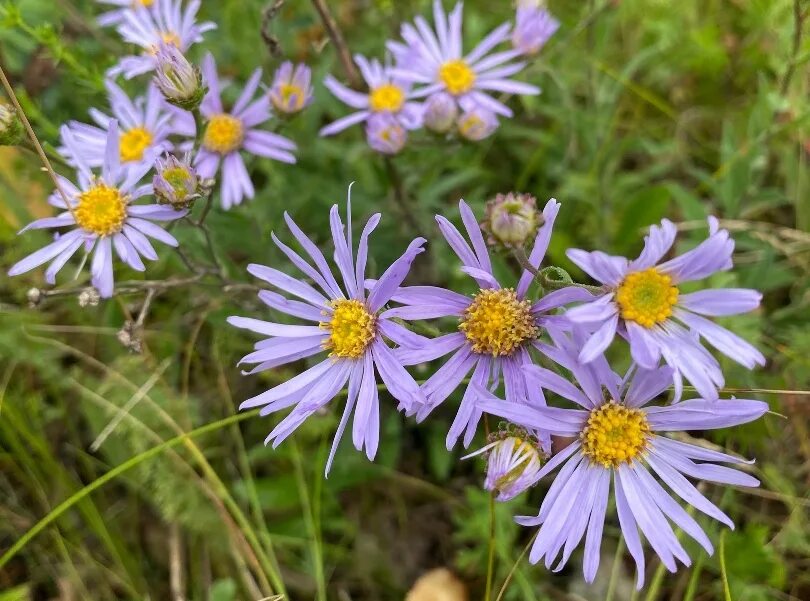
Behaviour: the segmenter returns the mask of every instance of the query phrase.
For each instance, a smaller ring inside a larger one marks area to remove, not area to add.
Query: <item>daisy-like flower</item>
[[[474,385],[486,387],[500,383],[502,374],[507,398],[514,401],[527,398],[534,404],[544,405],[542,391],[535,387],[527,389],[521,366],[532,362],[529,349],[538,346],[541,330],[551,327],[566,327],[564,317],[547,314],[553,309],[574,299],[591,297],[584,289],[567,289],[549,294],[533,304],[526,297],[534,275],[525,269],[515,288],[503,288],[495,278],[484,237],[472,211],[463,200],[459,204],[461,216],[472,245],[472,249],[456,228],[443,216],[436,217],[441,233],[463,264],[462,270],[476,281],[481,288],[472,298],[434,286],[404,287],[394,295],[393,300],[403,305],[388,312],[389,316],[407,319],[426,319],[453,317],[458,320],[458,331],[438,337],[423,347],[397,349],[397,355],[406,366],[433,360],[451,353],[450,359],[421,386],[427,402],[417,415],[417,419],[422,420],[451,394],[471,371],[471,381],[464,393],[459,410],[447,435],[447,445],[450,449],[462,435],[465,448],[472,440],[482,413],[474,404]],[[537,269],[543,259],[549,243],[554,222],[560,205],[552,198],[546,205],[543,212],[544,224],[538,231],[529,258],[531,265]],[[547,436],[542,442],[547,451],[549,442]]]
[[[669,572],[676,572],[676,559],[688,567],[691,560],[674,533],[670,521],[695,540],[711,555],[713,546],[701,528],[655,477],[689,505],[733,528],[732,520],[701,493],[685,476],[717,483],[752,487],[760,484],[753,476],[715,463],[746,463],[740,458],[669,438],[661,433],[730,427],[755,420],[769,409],[762,401],[736,399],[711,401],[700,398],[665,406],[647,405],[671,384],[672,376],[670,367],[636,371],[627,386],[602,360],[586,365],[578,364],[575,352],[568,356],[580,388],[554,372],[533,365],[525,368],[531,384],[552,391],[580,406],[576,409],[551,408],[504,401],[478,387],[480,409],[529,428],[541,428],[557,436],[577,438],[554,456],[534,475],[537,480],[562,466],[544,499],[537,516],[518,517],[516,521],[525,526],[542,526],[529,554],[532,564],[542,560],[549,569],[562,551],[556,571],[562,568],[585,535],[584,574],[586,581],[593,582],[599,565],[602,534],[612,479],[619,522],[626,545],[637,566],[637,588],[643,586],[645,561],[639,529]]]
[[[303,63],[294,65],[289,61],[285,61],[275,72],[272,85],[268,93],[271,101],[277,111],[287,114],[293,114],[301,111],[312,101],[313,93],[311,82],[311,69]]]
[[[114,287],[113,264],[113,249],[121,260],[135,270],[144,271],[145,267],[141,257],[155,261],[158,257],[148,238],[152,238],[172,246],[177,246],[178,242],[172,235],[152,221],[172,221],[184,216],[187,212],[156,204],[140,205],[131,204],[136,200],[152,193],[152,185],[137,185],[152,165],[143,165],[140,170],[127,170],[122,168],[119,155],[118,125],[113,119],[108,126],[106,158],[99,176],[93,174],[88,164],[78,160],[78,186],[63,177],[59,176],[59,187],[67,198],[68,205],[58,190],[49,197],[49,203],[65,211],[57,216],[34,221],[22,230],[71,227],[70,231],[61,234],[51,243],[18,262],[9,271],[10,276],[19,275],[46,263],[50,262],[44,279],[54,285],[56,274],[81,247],[88,254],[93,253],[91,265],[91,282],[102,298],[112,296]],[[77,141],[67,127],[63,126],[62,134],[65,145],[76,156],[81,156]]]
[[[240,151],[244,150],[251,154],[287,163],[295,163],[296,159],[292,152],[297,149],[295,143],[280,135],[256,128],[271,118],[270,101],[266,93],[254,100],[262,74],[261,69],[255,70],[233,107],[228,112],[224,109],[220,92],[220,84],[213,56],[209,52],[204,59],[202,65],[203,75],[208,91],[199,109],[206,120],[201,148],[194,162],[202,178],[214,178],[221,166],[221,203],[224,210],[241,203],[244,198],[253,199],[255,191]]]
[[[370,147],[380,153],[392,155],[397,153],[403,149],[407,141],[407,132],[397,119],[389,114],[376,114],[369,117],[366,126],[366,134],[368,143]]]
[[[424,238],[415,239],[400,258],[395,261],[366,293],[364,286],[369,236],[380,221],[380,214],[373,215],[363,229],[355,257],[352,243],[351,208],[350,202],[345,230],[336,205],[331,208],[330,221],[335,250],[334,257],[343,285],[339,285],[322,253],[285,212],[285,220],[291,232],[314,266],[273,234],[275,244],[314,285],[270,267],[254,264],[248,265],[248,271],[277,289],[301,300],[291,300],[276,292],[265,290],[258,295],[271,309],[308,321],[309,325],[288,325],[244,317],[229,317],[229,323],[270,337],[256,344],[255,351],[244,357],[240,363],[259,364],[248,373],[255,373],[323,353],[329,354],[319,363],[287,381],[242,403],[240,409],[263,407],[261,414],[265,415],[293,406],[293,410],[278,424],[265,441],[276,447],[308,417],[328,403],[348,384],[348,397],[326,466],[327,475],[337,447],[353,411],[352,441],[359,451],[364,448],[369,459],[374,459],[379,443],[379,403],[377,389],[377,375],[405,412],[413,413],[424,401],[420,388],[397,359],[385,339],[400,345],[422,344],[427,342],[391,319],[384,307],[406,276],[415,257],[423,251]]]
[[[369,60],[358,54],[354,58],[369,89],[367,94],[349,89],[329,74],[324,83],[334,96],[357,111],[322,128],[319,133],[323,136],[333,135],[353,125],[364,122],[374,115],[385,114],[392,116],[406,129],[415,129],[421,126],[422,110],[419,103],[410,101],[413,97],[409,84],[392,76],[390,67],[385,67],[376,59]]]
[[[566,315],[571,322],[589,327],[594,332],[583,346],[579,356],[581,361],[588,362],[599,356],[609,346],[617,331],[629,341],[632,357],[641,366],[649,369],[656,367],[661,357],[673,368],[677,393],[680,398],[683,377],[693,384],[704,399],[716,399],[724,381],[719,364],[698,341],[700,336],[718,350],[749,369],[765,363],[765,357],[749,343],[703,316],[727,316],[751,311],[758,307],[762,294],[751,289],[715,289],[683,294],[678,288],[682,283],[703,279],[717,272],[731,269],[734,245],[727,230],[719,228],[718,221],[710,217],[708,238],[695,248],[668,261],[661,261],[673,245],[677,231],[673,222],[662,220],[660,227],[652,225],[641,254],[634,260],[575,249],[568,250],[568,257],[584,271],[604,286],[604,291],[584,304],[569,310]]]
[[[491,435],[491,442],[475,452],[465,457],[465,459],[484,454],[487,459],[486,476],[484,486],[486,490],[498,493],[496,498],[500,501],[507,501],[522,493],[537,482],[537,476],[548,455],[541,448],[538,438],[524,428],[516,428],[512,426],[506,430]]]
[[[499,125],[497,115],[493,112],[481,106],[473,105],[462,112],[457,121],[457,127],[459,135],[464,138],[471,141],[480,141],[492,135]]]
[[[505,105],[491,96],[490,92],[533,95],[539,94],[540,90],[535,86],[509,78],[524,68],[525,62],[510,62],[521,55],[520,51],[512,49],[488,54],[497,46],[509,38],[511,24],[504,23],[489,34],[469,53],[464,56],[462,48],[462,19],[463,5],[459,1],[449,15],[445,13],[440,0],[434,0],[435,33],[422,16],[415,17],[415,25],[404,24],[400,32],[405,43],[389,41],[387,45],[398,63],[391,73],[404,81],[424,85],[414,96],[428,96],[441,90],[455,97],[462,109],[468,110],[475,104],[501,115],[511,117],[513,112]]]
[[[101,14],[97,20],[98,24],[103,27],[117,25],[121,23],[125,20],[127,12],[131,12],[143,8],[150,8],[163,0],[97,0],[98,3],[109,6],[118,7]]]
[[[516,12],[516,20],[511,40],[514,48],[527,55],[537,54],[558,29],[560,25],[559,21],[552,16],[548,10],[543,7],[541,0],[519,0]]]
[[[123,57],[118,63],[107,72],[112,77],[121,74],[128,79],[153,70],[157,65],[156,54],[161,44],[171,44],[184,53],[194,44],[202,41],[204,33],[217,27],[213,22],[196,23],[196,17],[200,7],[200,0],[191,0],[183,10],[181,0],[157,0],[152,8],[139,8],[135,10],[124,10],[121,21],[116,28],[125,41],[140,46],[143,50],[142,54]]]
[[[112,117],[94,108],[88,111],[95,125],[72,121],[62,131],[68,131],[75,144],[68,145],[63,134],[60,152],[72,166],[77,167],[81,162],[93,169],[102,166],[107,159],[108,130],[114,121],[119,128],[118,147],[119,160],[124,170],[141,172],[145,166],[151,166],[159,156],[172,148],[169,137],[174,134],[193,136],[193,121],[170,110],[158,89],[150,84],[145,97],[130,99],[122,89],[112,81],[106,82]]]

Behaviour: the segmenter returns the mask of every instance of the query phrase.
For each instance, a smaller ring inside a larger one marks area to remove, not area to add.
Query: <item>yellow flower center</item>
[[[119,149],[121,162],[140,161],[143,157],[144,151],[149,147],[153,140],[153,137],[150,131],[142,127],[136,127],[122,133],[120,137]]]
[[[78,205],[74,208],[73,213],[77,224],[84,230],[99,236],[104,236],[116,233],[122,229],[126,216],[127,198],[121,194],[118,188],[110,187],[103,183],[98,183],[78,196]]]
[[[628,274],[616,290],[615,297],[621,311],[622,318],[635,322],[644,327],[649,328],[664,321],[671,316],[673,307],[677,302],[679,294],[678,288],[672,285],[671,277],[660,273],[654,267],[646,270]]]
[[[177,48],[181,47],[181,39],[179,35],[172,31],[165,31],[160,34],[160,38],[164,44],[173,46]],[[154,43],[145,51],[153,56],[157,54],[158,48],[158,44]],[[151,3],[154,0],[147,0]]]
[[[494,290],[481,290],[474,298],[472,304],[465,310],[458,329],[463,332],[470,343],[474,352],[482,354],[490,354],[494,357],[509,355],[525,342],[536,337],[540,333],[531,314],[531,303],[526,300],[519,300],[513,289]]]
[[[333,308],[332,319],[328,322],[322,322],[318,325],[323,329],[330,331],[330,337],[324,342],[324,347],[331,350],[330,356],[335,357],[356,359],[362,356],[368,346],[375,337],[377,317],[371,314],[363,303],[357,300],[338,299],[330,302],[330,306]]]
[[[399,111],[403,107],[405,100],[405,94],[402,89],[395,85],[389,83],[380,86],[373,89],[369,95],[369,105],[373,112],[383,112],[385,111],[394,113]]]
[[[136,0],[134,5],[139,5],[145,7],[150,7],[154,4],[154,0]]]
[[[650,429],[644,412],[639,409],[628,408],[611,401],[591,411],[587,424],[580,436],[583,454],[596,463],[606,468],[614,468],[625,462],[629,463],[644,451]]]
[[[174,190],[179,193],[185,193],[191,178],[190,172],[185,167],[173,167],[164,170],[161,175]]]
[[[219,153],[224,155],[236,150],[241,146],[244,136],[244,128],[240,119],[228,114],[222,113],[211,117],[208,123],[203,140],[203,145],[210,151]]]
[[[286,83],[280,85],[280,99],[270,96],[274,104],[279,110],[302,110],[306,99],[306,94],[302,88],[296,85]],[[290,102],[294,99],[294,104],[290,106]]]
[[[456,95],[464,94],[472,88],[476,80],[475,72],[461,59],[455,59],[444,63],[439,70],[439,78],[445,85],[447,89],[451,94]]]

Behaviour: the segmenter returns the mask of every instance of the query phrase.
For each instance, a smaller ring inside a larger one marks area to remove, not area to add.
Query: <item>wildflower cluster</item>
[[[530,553],[530,560],[560,569],[585,535],[584,575],[592,582],[599,564],[601,539],[612,485],[622,533],[638,568],[638,588],[644,583],[644,558],[639,530],[670,571],[691,562],[672,529],[676,525],[711,553],[711,542],[692,516],[673,500],[672,493],[698,510],[732,527],[732,521],[686,478],[743,486],[758,486],[756,478],[716,463],[745,463],[733,456],[663,436],[667,432],[714,429],[750,422],[767,412],[768,404],[755,400],[719,400],[723,379],[717,361],[701,343],[701,337],[719,351],[749,367],[765,360],[753,346],[707,318],[755,310],[762,296],[754,290],[708,289],[682,295],[677,286],[731,268],[732,241],[714,218],[709,220],[709,237],[694,249],[664,262],[675,241],[676,226],[666,220],[651,229],[640,256],[634,260],[571,249],[567,255],[602,286],[594,287],[545,278],[544,259],[561,204],[551,198],[540,213],[532,197],[507,193],[490,201],[482,224],[463,200],[458,204],[465,235],[444,216],[436,216],[439,231],[479,290],[470,296],[431,285],[401,285],[426,240],[418,237],[378,280],[366,280],[369,239],[381,216],[373,215],[363,229],[356,255],[353,250],[350,203],[345,226],[333,205],[330,219],[340,285],[323,255],[288,215],[286,224],[308,259],[273,235],[274,242],[313,285],[270,267],[252,264],[247,271],[275,287],[258,295],[271,309],[305,320],[310,325],[290,325],[234,316],[229,323],[265,336],[241,362],[255,365],[250,374],[318,355],[321,359],[306,371],[242,403],[242,408],[261,407],[262,415],[293,407],[266,439],[276,445],[347,387],[347,397],[326,467],[327,475],[352,413],[352,443],[373,459],[379,443],[381,401],[376,384],[379,380],[404,412],[421,422],[463,385],[460,405],[446,437],[449,450],[460,440],[465,447],[472,443],[485,412],[507,420],[476,454],[487,458],[486,488],[505,501],[516,496],[561,467],[536,516],[518,517],[519,524],[541,527]],[[517,281],[505,282],[496,277],[488,246],[511,249],[522,261]],[[617,334],[629,344],[633,363],[624,377],[612,370],[604,353]],[[437,318],[452,329],[428,338],[406,324]],[[405,368],[448,357],[427,380],[419,385]],[[683,378],[696,387],[699,397],[682,401]],[[650,404],[671,387],[675,392],[670,404]],[[574,440],[553,454],[552,437]]]
[[[535,95],[541,93],[537,86],[511,79],[528,64],[519,58],[536,54],[560,25],[539,3],[532,5],[522,1],[518,7],[515,26],[505,22],[486,36],[468,53],[464,54],[462,37],[463,5],[459,1],[448,15],[439,0],[433,0],[434,28],[421,16],[401,27],[401,41],[388,41],[386,45],[392,59],[384,62],[357,54],[354,58],[368,91],[351,90],[331,75],[325,79],[325,86],[340,100],[357,111],[321,129],[321,136],[333,135],[355,124],[365,123],[368,144],[376,151],[386,154],[396,154],[406,145],[409,131],[425,128],[437,134],[454,135],[469,141],[479,141],[490,136],[498,128],[498,117],[512,117],[512,110],[492,93]],[[513,48],[492,52],[511,40]]]

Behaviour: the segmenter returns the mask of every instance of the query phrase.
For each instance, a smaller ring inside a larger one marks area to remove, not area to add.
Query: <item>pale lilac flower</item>
[[[108,127],[106,153],[100,176],[93,174],[88,164],[79,159],[77,163],[78,186],[59,175],[60,187],[70,203],[69,209],[58,190],[49,197],[50,204],[64,210],[59,216],[36,220],[22,230],[71,227],[70,231],[61,234],[54,241],[15,264],[9,271],[10,276],[19,275],[50,261],[44,277],[49,284],[54,284],[56,275],[72,256],[80,249],[93,256],[91,263],[91,282],[102,298],[112,296],[114,288],[113,263],[113,249],[121,260],[135,270],[144,271],[145,267],[141,257],[156,261],[158,257],[148,238],[153,238],[171,246],[177,246],[178,242],[172,235],[152,221],[172,221],[184,216],[187,212],[156,204],[140,205],[131,204],[136,200],[152,193],[152,185],[137,185],[152,165],[143,165],[139,170],[123,169],[119,159],[118,123],[113,120]],[[76,158],[83,154],[78,147],[79,143],[67,127],[62,127],[62,140]]]
[[[412,101],[413,96],[409,84],[392,76],[390,67],[385,67],[376,59],[369,60],[358,54],[354,58],[369,89],[369,93],[362,93],[349,89],[329,74],[324,83],[334,96],[357,111],[322,128],[319,133],[323,136],[333,135],[353,125],[367,121],[373,114],[390,114],[406,129],[415,129],[421,126],[422,117],[420,104]]]
[[[382,113],[370,116],[366,124],[366,133],[369,146],[373,149],[381,153],[391,155],[398,153],[404,146],[407,141],[407,131],[396,118],[389,114]]]
[[[537,208],[536,198],[529,194],[524,194],[510,192],[504,195],[500,193],[486,203],[485,219],[480,224],[482,229],[487,235],[487,241],[490,246],[498,246],[509,249],[522,248],[535,237],[538,229],[542,222],[542,215]]]
[[[548,10],[543,7],[541,0],[518,0],[515,25],[511,39],[513,47],[526,55],[532,55],[538,53],[560,26],[559,21],[552,16]]]
[[[311,69],[304,64],[300,63],[293,66],[293,62],[285,61],[275,72],[272,85],[268,93],[271,101],[277,111],[288,114],[298,113],[311,103],[313,96],[313,92],[311,84]]]
[[[188,208],[196,199],[200,198],[204,184],[201,180],[191,162],[190,152],[181,159],[173,155],[168,155],[164,158],[157,160],[153,180],[154,195],[159,203],[170,205],[175,208]]]
[[[520,366],[533,363],[529,351],[539,345],[538,337],[543,329],[562,327],[567,323],[563,317],[548,313],[555,308],[572,300],[591,298],[584,289],[558,291],[547,295],[533,304],[526,297],[534,275],[524,269],[515,288],[503,288],[494,276],[489,254],[480,228],[472,211],[464,201],[459,202],[460,211],[472,248],[453,225],[443,216],[435,217],[442,234],[463,265],[462,270],[476,281],[480,289],[472,298],[434,286],[405,286],[394,295],[393,300],[403,305],[389,310],[383,315],[408,319],[428,319],[453,317],[459,320],[458,331],[438,337],[423,347],[397,349],[397,355],[404,365],[410,365],[433,360],[446,355],[452,356],[421,386],[427,402],[417,415],[417,420],[422,420],[451,394],[471,371],[471,383],[465,390],[460,407],[447,436],[446,443],[450,449],[462,435],[464,447],[470,445],[482,414],[474,405],[474,385],[496,386],[503,380],[508,400],[528,398],[535,404],[544,405],[542,390],[533,387],[528,389]],[[544,223],[538,232],[529,256],[530,265],[538,268],[548,248],[554,222],[560,205],[552,198],[543,209]],[[545,449],[550,450],[547,436],[542,442]]]
[[[665,406],[647,405],[672,384],[672,370],[668,367],[646,370],[640,369],[624,380],[610,370],[603,358],[585,366],[577,362],[575,349],[559,349],[573,368],[579,387],[552,371],[536,366],[524,367],[531,386],[545,388],[580,406],[576,409],[553,408],[501,400],[479,386],[479,409],[526,427],[542,429],[556,436],[577,438],[551,458],[535,475],[535,481],[562,466],[540,506],[538,515],[518,517],[515,521],[524,526],[542,526],[528,556],[533,564],[543,559],[546,567],[551,568],[561,551],[562,555],[553,571],[560,571],[585,535],[584,574],[586,581],[593,582],[599,565],[601,541],[612,478],[619,522],[626,545],[637,566],[637,589],[644,584],[645,561],[639,529],[669,572],[676,572],[676,560],[689,567],[690,559],[673,530],[671,522],[696,541],[711,555],[713,546],[695,519],[681,507],[653,474],[689,505],[733,528],[733,521],[684,477],[737,486],[759,486],[759,481],[749,475],[714,463],[747,463],[743,460],[714,450],[664,437],[662,433],[730,427],[755,420],[768,410],[768,404],[755,400],[707,400],[699,398]]]
[[[426,128],[439,133],[447,133],[455,124],[458,113],[458,108],[453,96],[445,92],[436,92],[427,98],[424,104],[424,108],[423,121]]]
[[[241,154],[242,150],[254,155],[294,164],[296,160],[292,152],[296,150],[295,143],[280,135],[256,128],[271,118],[270,101],[267,95],[263,93],[258,99],[253,100],[259,85],[262,73],[261,69],[255,70],[237,101],[228,112],[224,109],[220,93],[220,82],[213,57],[210,53],[203,59],[202,70],[208,91],[199,109],[206,120],[201,148],[195,160],[195,164],[201,177],[213,179],[221,167],[221,203],[224,210],[241,203],[244,198],[253,199],[255,191]]]
[[[403,24],[401,33],[404,43],[389,41],[387,45],[398,63],[391,73],[405,81],[425,86],[414,93],[418,97],[428,96],[436,92],[444,91],[452,95],[463,109],[469,109],[474,105],[478,105],[503,116],[512,117],[512,110],[489,94],[498,93],[535,95],[541,92],[536,86],[509,79],[526,65],[521,62],[509,62],[521,55],[519,50],[507,50],[489,54],[496,46],[508,40],[511,26],[507,23],[501,25],[485,37],[472,52],[464,55],[462,49],[462,18],[463,6],[460,1],[449,15],[444,12],[441,0],[434,0],[435,33],[422,16],[415,17],[415,25]]]
[[[459,117],[457,123],[457,128],[460,135],[464,138],[471,141],[480,141],[490,136],[497,128],[499,124],[496,113],[480,106],[473,105],[465,109]]]
[[[487,460],[486,476],[484,486],[486,490],[498,493],[496,498],[500,501],[507,501],[522,493],[537,482],[537,476],[547,457],[540,444],[538,438],[525,429],[512,427],[511,431],[495,433],[491,442],[475,452],[462,458],[465,459],[484,454]]]
[[[145,97],[130,99],[115,82],[108,80],[106,84],[111,111],[111,116],[94,108],[89,109],[89,114],[95,125],[72,121],[61,131],[68,131],[76,143],[69,146],[63,137],[59,151],[72,166],[77,167],[81,162],[92,168],[98,168],[106,161],[109,126],[115,120],[120,133],[116,138],[119,143],[119,159],[124,170],[140,172],[146,166],[151,166],[160,155],[174,147],[168,138],[173,135],[193,136],[193,119],[170,109],[155,86],[149,86]]]
[[[345,229],[335,204],[329,213],[334,247],[334,260],[342,280],[341,288],[321,252],[285,212],[285,219],[291,232],[312,263],[272,235],[274,243],[313,284],[270,267],[254,264],[248,265],[248,272],[281,291],[300,300],[291,300],[276,292],[265,290],[258,295],[271,309],[307,321],[309,325],[290,325],[243,317],[229,317],[229,323],[270,337],[257,343],[254,351],[243,358],[241,363],[259,364],[248,373],[255,373],[326,352],[330,355],[293,378],[243,402],[239,409],[263,407],[261,414],[265,415],[290,407],[295,407],[271,432],[265,442],[277,446],[311,415],[326,405],[348,384],[348,396],[326,466],[327,475],[341,438],[353,411],[352,441],[359,451],[364,448],[369,459],[374,459],[379,443],[379,408],[377,375],[405,412],[412,413],[424,402],[422,392],[384,340],[400,345],[424,344],[426,340],[387,317],[384,307],[406,276],[415,257],[423,251],[424,238],[415,238],[403,255],[392,264],[366,294],[365,277],[369,236],[380,221],[380,214],[373,215],[363,228],[356,256],[353,252],[350,201]]]
[[[152,8],[164,0],[97,0],[98,3],[109,6],[118,7],[101,14],[97,19],[98,24],[103,27],[117,25],[125,21],[127,13],[135,11],[145,8]]]
[[[719,228],[718,221],[712,216],[709,220],[709,237],[695,248],[668,261],[661,262],[675,241],[676,226],[665,218],[659,226],[651,227],[641,254],[633,261],[620,257],[574,249],[567,252],[569,258],[604,287],[604,291],[584,304],[569,310],[566,315],[571,322],[589,327],[594,333],[584,345],[579,356],[581,361],[588,362],[601,355],[618,333],[629,341],[632,357],[641,366],[649,369],[657,366],[661,357],[674,371],[677,396],[680,397],[683,377],[693,384],[704,399],[716,399],[724,381],[719,364],[699,343],[700,336],[721,352],[749,369],[766,362],[758,350],[738,336],[702,316],[727,316],[754,310],[760,303],[761,293],[748,289],[719,289],[682,294],[678,287],[682,283],[703,279],[717,272],[731,269],[734,245],[727,230]]]
[[[196,23],[196,17],[200,7],[200,0],[190,0],[183,9],[181,0],[160,0],[150,9],[141,8],[123,12],[123,20],[117,25],[117,30],[126,42],[139,46],[143,49],[142,54],[123,57],[118,63],[108,71],[108,75],[115,76],[122,74],[125,78],[130,79],[138,75],[154,70],[157,64],[156,54],[161,44],[172,44],[185,54],[190,46],[203,40],[203,33],[216,28],[215,24],[211,22]]]
[[[202,83],[202,76],[200,70],[189,62],[182,52],[175,46],[171,44],[161,43],[156,54],[157,62],[154,83],[168,103],[187,111],[192,111],[198,108],[205,94],[205,89]]]

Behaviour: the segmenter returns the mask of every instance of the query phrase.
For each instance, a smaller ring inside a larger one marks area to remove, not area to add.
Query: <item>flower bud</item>
[[[538,440],[525,429],[509,424],[506,428],[490,435],[490,443],[478,451],[464,458],[484,454],[487,460],[486,476],[484,486],[486,490],[498,492],[497,500],[502,501],[510,500],[535,484],[537,480],[536,476],[548,458],[546,453],[542,450]]]
[[[445,92],[438,92],[430,96],[426,101],[424,105],[424,110],[423,121],[426,128],[439,133],[445,133],[451,129],[458,115],[458,111],[455,99],[449,94]]]
[[[22,140],[25,132],[21,121],[18,116],[15,108],[7,103],[0,101],[0,145],[11,146],[19,144]]]
[[[407,140],[407,132],[397,119],[390,114],[386,113],[379,113],[371,116],[368,120],[366,126],[367,141],[371,148],[381,153],[391,155],[398,153],[404,146]]]
[[[499,124],[496,115],[492,112],[477,105],[462,113],[457,122],[458,132],[464,138],[471,141],[479,141],[484,139],[491,135],[497,128]]]
[[[485,218],[481,223],[481,227],[488,236],[487,241],[491,246],[502,246],[506,248],[519,248],[533,241],[539,228],[543,221],[542,213],[537,209],[536,199],[532,195],[515,193],[511,192],[505,195],[498,194],[486,203]]]
[[[155,84],[169,103],[185,110],[192,111],[199,107],[207,90],[203,84],[200,70],[191,64],[177,47],[172,44],[161,43],[156,54],[157,65],[154,80]]]
[[[34,308],[38,306],[41,302],[43,297],[42,292],[39,288],[34,287],[27,290],[26,296],[30,308]]]
[[[190,155],[186,155],[182,160],[172,155],[166,155],[165,159],[158,159],[155,166],[155,173],[153,180],[154,194],[159,204],[167,204],[178,210],[189,208],[194,201],[202,196],[202,187],[204,183],[199,177],[195,169],[191,164]]]
[[[537,53],[557,30],[561,24],[542,6],[541,0],[519,0],[517,9],[515,26],[512,33],[512,44],[515,49],[526,55],[532,55]]]
[[[311,102],[313,93],[311,85],[311,69],[303,64],[297,64],[294,69],[292,62],[286,61],[275,72],[273,83],[269,91],[269,97],[274,107],[281,113],[292,114],[299,112]]]

